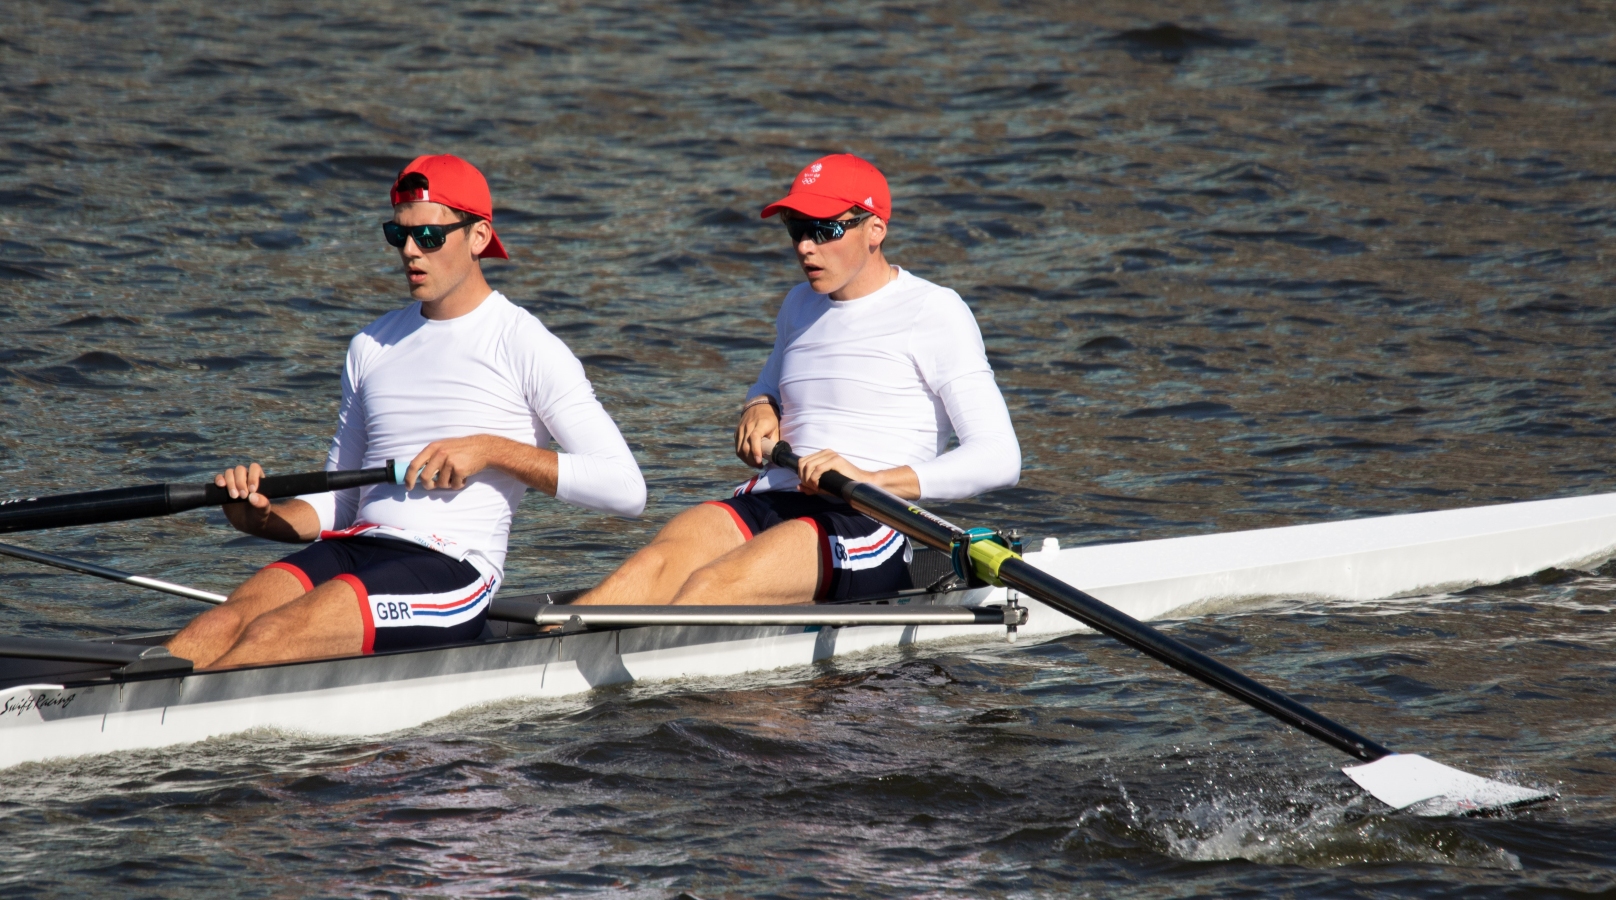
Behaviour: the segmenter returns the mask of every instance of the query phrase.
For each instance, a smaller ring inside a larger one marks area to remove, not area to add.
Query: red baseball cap
[[[812,218],[828,218],[836,216],[854,207],[862,208],[889,222],[891,215],[891,197],[886,179],[874,165],[852,154],[836,154],[820,158],[802,170],[793,182],[789,194],[784,198],[763,208],[760,217],[767,218],[787,208]]]
[[[455,155],[422,155],[407,165],[397,176],[390,193],[392,205],[408,202],[434,202],[488,220],[492,227],[493,213],[491,195],[486,179],[476,167]],[[480,256],[510,259],[496,232]],[[398,183],[410,174],[418,174],[425,180],[426,186],[401,191]]]

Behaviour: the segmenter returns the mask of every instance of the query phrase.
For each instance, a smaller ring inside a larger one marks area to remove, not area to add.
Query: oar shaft
[[[1387,748],[1319,714],[1281,692],[1264,685],[1015,557],[1002,561],[997,574],[1004,583],[1145,654],[1356,758],[1373,761],[1391,753]],[[855,481],[834,471],[819,477],[819,487],[839,495],[857,510],[935,549],[947,551],[963,530],[926,510],[870,484]],[[770,456],[775,465],[795,469],[798,459],[785,442],[778,443]]]
[[[226,601],[226,596],[160,580],[132,574],[82,561],[0,542],[0,554],[78,573],[217,605]]]
[[[227,489],[215,485],[155,484],[142,486],[0,502],[0,533],[4,533],[120,521],[173,514],[201,507],[245,501],[231,498]],[[261,480],[258,492],[272,500],[388,482],[402,483],[401,468],[391,460],[383,467],[361,470],[318,472],[266,477]]]
[[[1289,697],[1174,639],[1018,558],[1002,561],[998,577],[1008,585],[1161,662],[1322,741],[1347,754],[1371,762],[1391,753],[1387,748],[1318,713]]]

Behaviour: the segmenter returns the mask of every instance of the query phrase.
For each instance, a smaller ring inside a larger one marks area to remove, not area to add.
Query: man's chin
[[[828,294],[833,292],[842,286],[824,272],[807,275],[807,280],[812,290],[817,293]]]

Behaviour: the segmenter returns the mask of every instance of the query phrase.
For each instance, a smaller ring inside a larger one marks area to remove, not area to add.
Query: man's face
[[[853,281],[871,261],[879,247],[885,226],[878,218],[871,217],[851,228],[839,239],[816,245],[808,235],[794,245],[799,263],[812,289],[817,293],[828,294],[836,293]],[[857,218],[859,211],[851,210],[833,218],[844,221]],[[781,215],[800,220],[810,218],[787,210]]]
[[[430,304],[446,297],[468,277],[477,266],[474,250],[475,232],[485,227],[480,224],[448,232],[443,246],[430,250],[422,250],[411,237],[399,251],[408,280],[410,293],[414,299]],[[436,225],[451,226],[460,224],[460,217],[455,211],[441,204],[429,202],[408,202],[395,206],[393,221],[403,226]]]

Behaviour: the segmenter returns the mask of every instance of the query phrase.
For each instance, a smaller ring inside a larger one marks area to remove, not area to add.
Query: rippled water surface
[[[459,152],[489,172],[510,264],[489,264],[490,279],[572,344],[635,450],[652,488],[644,520],[606,520],[530,495],[512,541],[512,586],[587,585],[680,508],[746,475],[725,449],[734,409],[767,351],[777,300],[796,279],[779,227],[755,218],[800,166],[822,152],[856,151],[883,166],[895,188],[894,260],[963,294],[976,312],[1027,454],[1021,486],[943,511],[1073,543],[1136,539],[1613,490],[1610,240],[1616,228],[1611,4],[1446,2],[742,3],[63,3],[8,7],[0,33],[0,466],[6,496],[199,476],[248,457],[284,472],[318,466],[332,426],[341,354],[351,332],[404,301],[395,258],[377,235],[391,174],[417,152]],[[610,689],[574,701],[480,709],[413,734],[355,743],[265,733],[187,748],[13,769],[0,808],[0,887],[7,896],[548,895],[751,897],[1583,894],[1616,891],[1616,673],[1610,572],[1357,606],[1285,602],[1174,623],[1173,632],[1291,690],[1385,742],[1561,791],[1560,801],[1495,819],[1427,821],[1386,814],[1333,772],[1340,758],[1089,634],[1034,645],[945,647],[851,659],[762,679]],[[277,546],[233,536],[216,514],[33,535],[27,543],[220,591],[276,555]],[[0,566],[0,618],[8,633],[81,636],[180,625],[193,607],[6,562]]]

